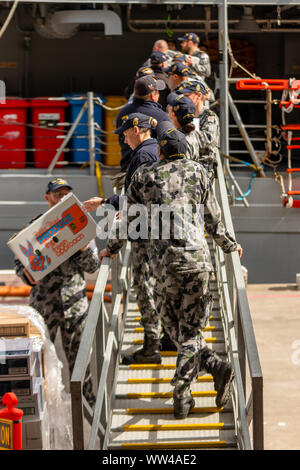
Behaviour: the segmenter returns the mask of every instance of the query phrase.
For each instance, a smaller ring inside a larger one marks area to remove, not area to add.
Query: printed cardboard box
[[[51,272],[76,252],[90,242],[96,235],[96,224],[93,218],[87,213],[83,211],[81,203],[73,193],[69,193],[62,200],[27,227],[12,237],[7,243],[8,246],[27,269],[35,281],[38,281]]]

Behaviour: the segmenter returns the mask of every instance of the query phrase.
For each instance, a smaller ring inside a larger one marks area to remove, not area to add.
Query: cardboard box
[[[43,384],[42,380],[35,380],[33,389],[34,393],[29,397],[20,397],[17,407],[23,410],[24,413],[22,417],[22,422],[31,422],[43,419],[42,418],[42,415],[45,408],[45,396]]]
[[[30,376],[20,377],[14,376],[10,377],[6,377],[5,379],[0,378],[0,399],[2,399],[5,393],[12,392],[16,394],[18,400],[24,396],[28,397],[33,394],[33,380]]]
[[[3,324],[4,326],[8,325],[12,323],[14,325],[21,320],[25,319],[29,321],[29,331],[28,336],[31,337],[36,337],[34,336],[42,337],[41,332],[36,326],[30,318],[24,317],[24,316],[14,312],[5,312],[0,310],[0,324],[4,323]],[[17,334],[9,337],[11,338],[15,337],[19,337],[22,335]],[[5,336],[4,335],[0,335],[0,339],[1,341],[1,336]],[[18,333],[17,330],[16,333]],[[23,321],[22,324],[23,326]]]
[[[69,193],[62,200],[27,227],[12,237],[7,243],[9,247],[29,272],[35,281],[38,281],[51,272],[80,249],[89,243],[92,239],[96,237],[96,224],[93,218],[88,213],[84,212],[78,199],[73,193]]]
[[[29,319],[25,318],[1,318],[0,316],[0,338],[3,337],[7,338],[16,337],[28,337],[29,335]]]
[[[40,376],[41,366],[40,367],[41,359],[41,350],[35,352],[32,349],[32,339],[28,338],[2,339],[0,337],[0,380],[4,380],[5,377],[16,376]]]
[[[32,352],[31,356],[23,357],[9,357],[4,360],[0,360],[0,379],[4,379],[11,376],[20,376],[20,377],[29,375],[35,377],[42,377],[42,361],[41,352]]]
[[[47,414],[43,411],[39,420],[31,422],[22,422],[22,450],[46,450],[49,446],[49,428],[45,414]]]

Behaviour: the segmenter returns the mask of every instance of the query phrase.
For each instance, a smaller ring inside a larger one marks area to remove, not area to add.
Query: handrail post
[[[88,130],[89,148],[90,170],[90,175],[94,176],[95,172],[95,138],[94,117],[94,96],[93,92],[88,92],[87,94],[88,110]]]
[[[71,390],[72,419],[73,439],[73,446],[74,450],[84,450],[84,419],[82,397],[82,382],[71,382],[70,386]]]
[[[228,25],[228,21],[227,0],[223,0],[219,7],[219,35],[218,39],[219,47],[219,65],[220,87],[220,130],[221,138],[220,145],[221,151],[228,156],[229,134],[229,123],[228,100],[228,84],[227,80],[228,74],[228,60],[227,47]]]
[[[253,401],[253,450],[264,450],[264,435],[263,412],[263,377],[261,376],[259,377],[253,377],[252,381]]]
[[[47,173],[49,175],[51,175],[57,161],[61,153],[64,149],[72,136],[74,131],[82,117],[86,109],[87,105],[87,100],[83,105],[74,122],[71,127],[62,143],[57,151],[48,168]]]

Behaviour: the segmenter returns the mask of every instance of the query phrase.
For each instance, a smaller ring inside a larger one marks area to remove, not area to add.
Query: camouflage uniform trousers
[[[52,296],[49,299],[45,298],[43,302],[38,302],[34,299],[29,304],[38,311],[42,316],[47,326],[50,339],[54,344],[57,334],[59,326],[60,328],[63,348],[68,362],[70,380],[76,360],[77,353],[79,348],[81,337],[84,327],[87,314],[88,302],[86,298],[82,298],[76,304],[77,316],[71,307],[72,316],[65,317],[63,309],[63,305],[59,298]],[[89,366],[88,366],[83,387],[84,396],[91,405],[94,405],[95,397],[93,391],[92,379]],[[80,312],[78,315],[78,307]],[[85,311],[87,313],[81,313]]]
[[[201,363],[201,351],[207,348],[201,329],[206,327],[212,308],[212,295],[209,294],[209,272],[197,272],[195,273],[176,274],[165,278],[163,283],[157,281],[155,289],[155,299],[157,310],[159,314],[164,328],[177,347],[178,353],[175,373],[171,383],[174,388],[174,394],[178,399],[190,396],[190,386],[192,382],[196,380],[203,365],[203,360]]]
[[[144,335],[153,340],[159,340],[162,336],[162,329],[161,322],[157,313],[154,298],[154,291],[155,279],[153,275],[151,265],[150,263],[149,242],[132,242],[132,248],[131,252],[132,260],[133,286],[135,290],[137,299],[137,304],[140,310],[141,316],[141,324],[144,328]]]

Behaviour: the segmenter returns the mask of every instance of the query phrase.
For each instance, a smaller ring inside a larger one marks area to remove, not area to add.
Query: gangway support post
[[[90,174],[93,176],[95,173],[95,136],[94,115],[94,96],[93,92],[88,92],[87,94],[88,110],[88,129],[89,147],[90,169]]]

